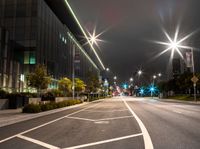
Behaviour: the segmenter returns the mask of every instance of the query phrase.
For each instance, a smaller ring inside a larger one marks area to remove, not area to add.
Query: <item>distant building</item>
[[[99,74],[100,71],[94,60],[89,56],[70,31],[58,18],[50,8],[44,0],[1,0],[0,3],[0,50],[0,87],[2,87],[11,90],[23,91],[27,88],[26,83],[26,74],[32,71],[36,64],[42,64],[46,65],[48,70],[48,74],[52,76],[55,80],[64,77],[71,77],[72,75],[73,50],[75,51],[74,58],[75,76],[80,78],[84,80],[88,71],[91,71],[95,73]]]

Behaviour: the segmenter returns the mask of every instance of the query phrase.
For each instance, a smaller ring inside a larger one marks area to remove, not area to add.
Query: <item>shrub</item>
[[[46,111],[51,110],[55,108],[53,105],[54,104],[48,103],[46,104],[44,104],[40,105],[42,111]]]
[[[0,90],[0,100],[2,98],[6,98],[7,94],[7,92],[1,89]]]
[[[66,100],[62,102],[57,103],[53,102],[52,102],[45,104],[38,105],[30,104],[24,107],[23,110],[24,113],[36,113],[44,111],[52,110],[53,109],[60,108],[73,105],[82,103],[82,101],[77,99],[78,100],[74,100],[70,99],[72,100]]]
[[[23,109],[23,113],[37,113],[41,112],[41,108],[40,105],[28,104],[30,105],[26,105]]]

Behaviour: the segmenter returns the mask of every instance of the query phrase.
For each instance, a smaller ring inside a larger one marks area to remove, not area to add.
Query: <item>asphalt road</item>
[[[63,149],[74,149],[78,148],[89,149],[151,149],[200,149],[200,106],[190,105],[178,103],[162,102],[156,100],[139,98],[121,97],[109,99],[93,103],[72,109],[41,117],[0,128],[0,149],[41,149],[45,148],[56,149],[62,148]]]

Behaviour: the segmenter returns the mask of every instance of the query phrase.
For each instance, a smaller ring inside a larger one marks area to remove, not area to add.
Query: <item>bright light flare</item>
[[[139,76],[143,73],[142,70],[139,70],[138,73]]]
[[[163,50],[162,52],[155,56],[156,57],[158,57],[169,51],[171,51],[171,55],[170,58],[171,60],[174,56],[174,53],[177,52],[182,59],[184,59],[183,54],[182,54],[180,49],[192,49],[193,47],[182,45],[182,43],[196,33],[198,30],[195,31],[191,33],[180,39],[179,38],[179,30],[180,26],[178,24],[178,27],[176,29],[175,34],[173,38],[170,37],[168,33],[167,33],[165,29],[162,29],[165,35],[168,40],[168,42],[159,41],[155,41],[153,42],[161,45],[167,46],[167,49]]]
[[[83,34],[87,40],[91,48],[98,60],[104,70],[105,70],[105,67],[103,63],[95,49],[89,40],[89,38],[86,33],[79,21],[71,7],[69,3],[68,4],[68,0],[65,0],[65,2],[71,13],[77,23]]]

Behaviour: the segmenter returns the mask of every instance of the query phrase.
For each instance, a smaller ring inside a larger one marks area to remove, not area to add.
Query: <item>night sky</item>
[[[92,32],[96,25],[96,32],[99,33],[105,31],[99,38],[106,41],[104,42],[99,42],[100,49],[97,48],[100,56],[105,66],[110,68],[112,75],[115,75],[123,81],[128,80],[140,67],[147,75],[152,75],[159,72],[165,74],[167,71],[170,55],[170,51],[157,58],[152,58],[157,54],[167,48],[164,46],[153,43],[152,40],[167,41],[166,37],[162,31],[162,27],[166,29],[170,36],[174,37],[174,32],[179,22],[180,24],[180,38],[200,28],[200,8],[199,10],[200,0],[69,0],[69,2],[85,30]],[[189,45],[200,49],[200,34],[198,31],[196,34],[184,42],[185,45]],[[195,52],[199,58],[200,53]],[[199,63],[196,55],[196,63]],[[200,66],[196,64],[196,68]]]

